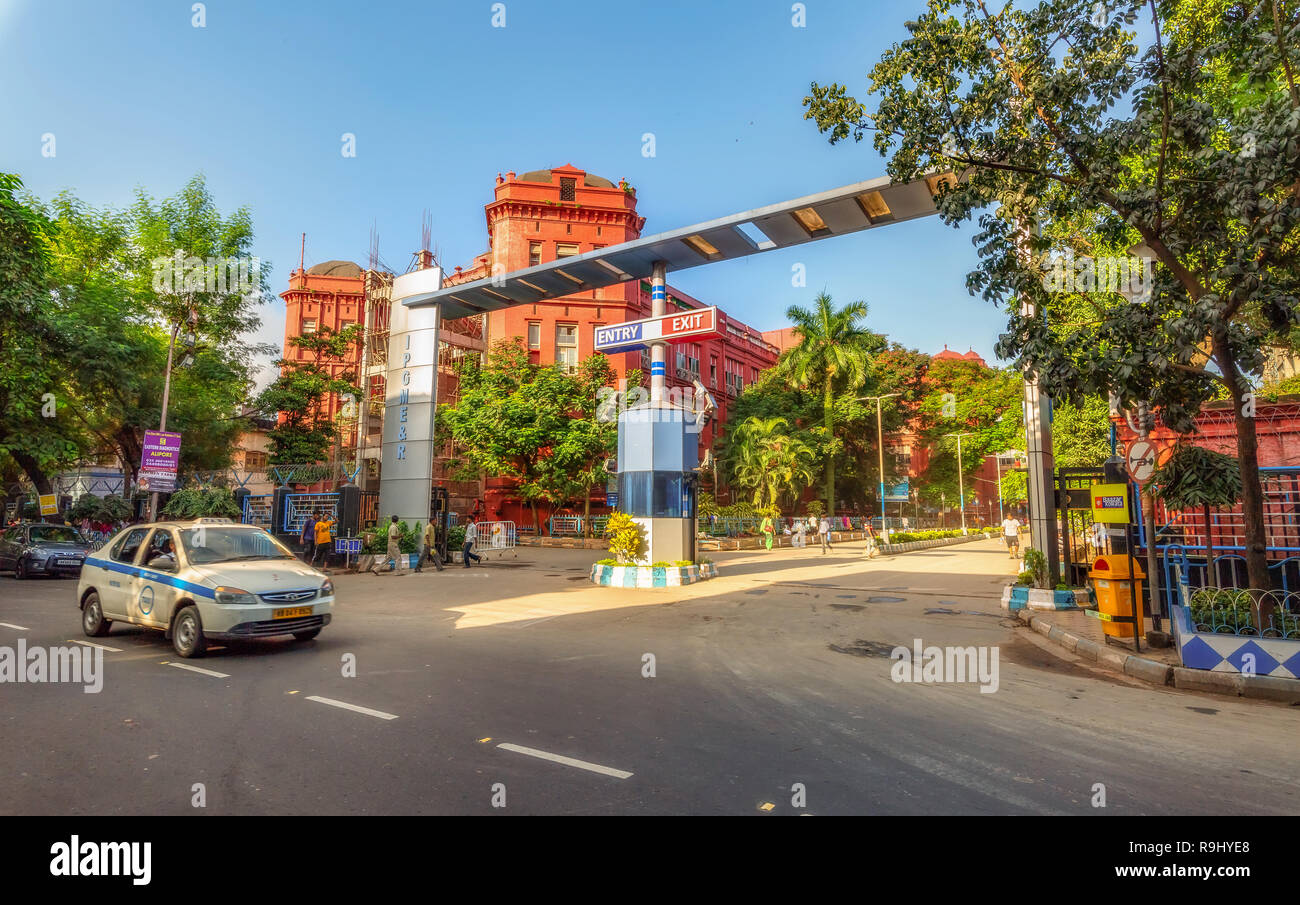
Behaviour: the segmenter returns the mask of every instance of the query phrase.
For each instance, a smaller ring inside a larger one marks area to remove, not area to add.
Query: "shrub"
[[[1046,556],[1040,551],[1033,548],[1026,548],[1023,557],[1025,572],[1031,574],[1034,587],[1042,589],[1046,587],[1047,577],[1047,563]]]
[[[620,564],[636,560],[641,552],[643,541],[641,526],[625,513],[615,511],[610,517],[606,525],[604,535],[610,539],[608,548]]]
[[[227,488],[209,487],[211,488],[184,488],[173,493],[162,511],[162,515],[177,519],[189,519],[207,517],[223,517],[237,519],[242,516],[241,507],[236,503],[232,491]]]
[[[1035,577],[1033,572],[1029,570],[1026,570],[1019,573],[1016,583],[1020,585],[1033,586],[1035,582]]]

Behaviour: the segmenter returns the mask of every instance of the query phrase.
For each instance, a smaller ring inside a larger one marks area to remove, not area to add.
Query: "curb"
[[[1090,639],[1081,638],[1048,622],[1039,613],[1021,609],[1015,612],[1016,618],[1034,631],[1083,659],[1090,660],[1109,669],[1156,686],[1212,693],[1292,704],[1300,703],[1300,679],[1266,676],[1248,677],[1236,672],[1223,672],[1174,666],[1122,651]]]

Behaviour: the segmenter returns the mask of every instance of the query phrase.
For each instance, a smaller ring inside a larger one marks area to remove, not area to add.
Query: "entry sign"
[[[668,314],[657,317],[603,326],[595,328],[595,351],[627,351],[645,347],[650,342],[660,340],[670,343],[719,334],[719,317],[716,306]]]
[[[1127,469],[1133,480],[1141,485],[1148,482],[1154,474],[1157,458],[1156,450],[1153,444],[1148,441],[1139,440],[1130,445],[1126,454]]]
[[[1091,509],[1094,522],[1125,524],[1129,522],[1128,484],[1093,484],[1090,489],[1092,504]]]

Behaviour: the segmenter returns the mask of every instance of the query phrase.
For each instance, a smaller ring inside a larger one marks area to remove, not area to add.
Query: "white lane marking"
[[[634,775],[633,773],[535,749],[508,743],[500,743],[499,748],[558,763],[621,779],[625,779]]]
[[[10,628],[21,631],[30,631],[30,629],[26,627],[8,623],[0,622],[0,626]]]
[[[307,700],[313,701],[368,715],[387,720],[397,719],[397,715],[367,708],[341,701],[313,695],[305,698]]]
[[[166,665],[214,677],[225,678],[230,677],[228,674],[185,664],[173,662],[167,662]]]
[[[123,649],[81,640],[73,639],[67,639],[70,643],[74,643],[111,652],[121,652]]]

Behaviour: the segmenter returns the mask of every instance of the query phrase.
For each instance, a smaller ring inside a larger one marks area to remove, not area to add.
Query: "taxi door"
[[[172,581],[177,573],[150,569],[149,562],[169,550],[174,562],[178,561],[175,537],[170,529],[156,528],[142,547],[137,573],[129,593],[127,615],[129,621],[140,624],[166,628],[178,591]]]
[[[149,532],[144,526],[129,529],[117,542],[101,551],[96,558],[106,562],[105,566],[100,567],[102,574],[96,583],[104,616],[110,619],[124,620],[128,618],[129,602],[134,593],[135,573],[135,564]]]

